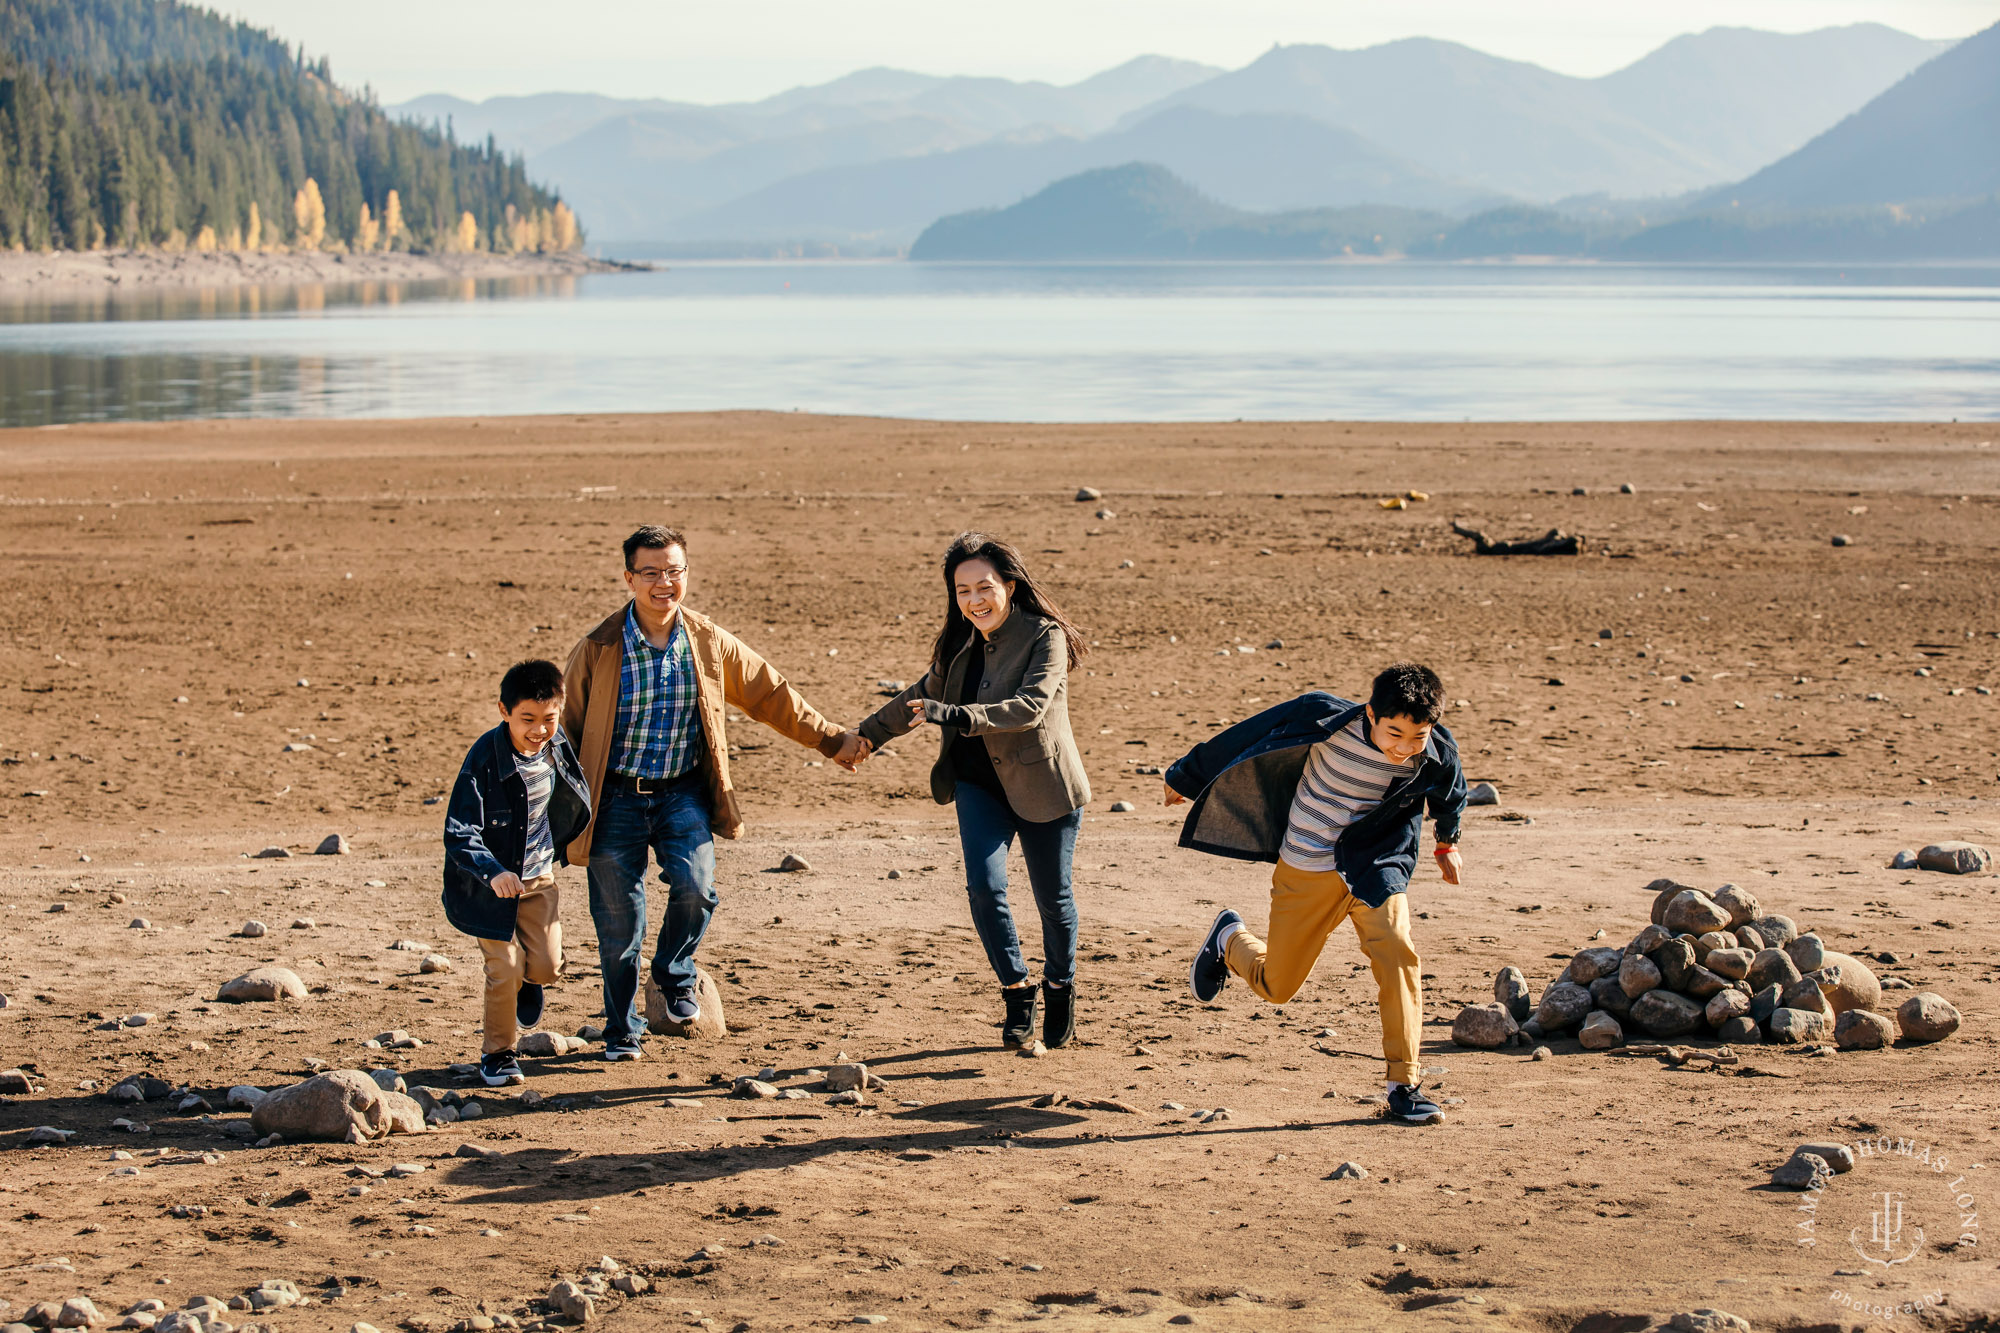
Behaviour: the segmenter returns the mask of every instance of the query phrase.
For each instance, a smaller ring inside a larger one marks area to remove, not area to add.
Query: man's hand
[[[873,753],[873,745],[857,731],[850,730],[840,733],[840,749],[833,759],[839,766],[850,772],[855,772]]]
[[[523,894],[526,886],[517,874],[510,872],[503,872],[490,881],[490,887],[497,896],[508,899],[517,898]]]
[[[1170,807],[1185,802],[1186,798],[1169,784],[1163,781],[1164,800],[1163,804]]]
[[[1463,860],[1456,846],[1438,848],[1434,854],[1443,878],[1449,885],[1460,885],[1463,869]]]

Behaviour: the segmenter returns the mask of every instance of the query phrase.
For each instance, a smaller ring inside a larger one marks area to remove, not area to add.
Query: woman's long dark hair
[[[981,532],[963,532],[953,540],[943,556],[942,567],[946,596],[946,618],[934,644],[932,666],[942,678],[951,660],[975,631],[958,606],[955,591],[955,572],[960,564],[976,558],[988,562],[1002,581],[1015,583],[1009,615],[1026,611],[1052,621],[1066,633],[1068,668],[1073,670],[1089,650],[1079,629],[1028,572],[1016,547]]]

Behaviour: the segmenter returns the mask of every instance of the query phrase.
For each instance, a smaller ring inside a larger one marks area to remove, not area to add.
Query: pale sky
[[[438,91],[469,98],[557,90],[711,103],[750,100],[878,64],[937,74],[975,74],[1068,83],[1147,52],[1239,68],[1276,43],[1318,43],[1352,49],[1412,35],[1442,38],[1574,75],[1597,76],[1629,63],[1676,35],[1721,24],[1793,32],[1874,20],[1927,38],[1959,38],[2000,21],[1999,0],[1387,0],[846,0],[237,0],[205,0],[228,15],[245,18],[332,60],[338,81],[372,85],[384,103]]]

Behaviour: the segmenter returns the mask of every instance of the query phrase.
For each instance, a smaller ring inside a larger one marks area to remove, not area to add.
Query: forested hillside
[[[553,194],[530,183],[520,158],[504,156],[494,145],[460,146],[435,129],[390,120],[371,100],[339,89],[325,61],[313,64],[272,35],[175,0],[0,0],[0,245],[32,249],[88,249],[106,246],[218,249],[562,250],[579,244],[578,220]]]

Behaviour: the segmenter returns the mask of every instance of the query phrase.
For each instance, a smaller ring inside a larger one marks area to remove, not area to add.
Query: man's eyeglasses
[[[663,581],[676,584],[685,581],[688,571],[686,566],[662,568],[643,568],[628,570],[630,574],[641,583],[653,584]]]

